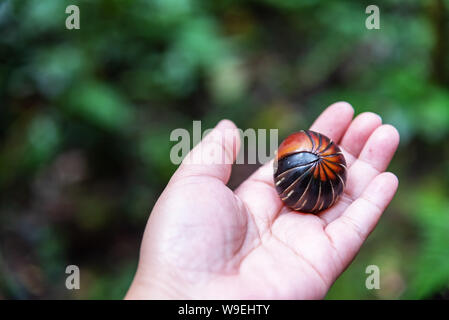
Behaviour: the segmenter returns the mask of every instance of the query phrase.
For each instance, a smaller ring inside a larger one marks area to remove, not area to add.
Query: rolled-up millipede
[[[296,211],[311,213],[317,213],[330,207],[335,204],[344,189],[346,181],[346,161],[339,147],[331,139],[320,133],[308,130],[302,130],[287,137],[280,145],[275,158],[274,165],[274,181],[276,189],[281,199],[285,205]]]

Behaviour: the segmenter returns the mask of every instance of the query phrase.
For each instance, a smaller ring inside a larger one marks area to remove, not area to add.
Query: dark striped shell
[[[285,205],[297,211],[311,213],[317,213],[330,207],[335,203],[345,187],[346,179],[346,161],[339,147],[331,140],[322,134],[308,130],[303,130],[287,137],[280,145],[274,163],[274,180],[276,189],[281,199]]]

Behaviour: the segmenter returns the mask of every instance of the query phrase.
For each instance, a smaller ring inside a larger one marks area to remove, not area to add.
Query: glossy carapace
[[[343,191],[346,181],[346,161],[340,149],[334,142],[324,135],[310,130],[303,130],[287,137],[280,145],[274,163],[274,181],[276,189],[281,199],[285,205],[297,211],[311,213],[317,213],[328,208],[334,204]]]

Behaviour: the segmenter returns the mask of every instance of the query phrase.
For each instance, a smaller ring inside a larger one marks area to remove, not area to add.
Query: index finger
[[[349,103],[345,102],[336,102],[328,107],[314,122],[310,128],[310,130],[315,131],[321,133],[325,135],[337,143],[338,143],[343,136],[350,124],[352,120],[354,113],[354,109]]]

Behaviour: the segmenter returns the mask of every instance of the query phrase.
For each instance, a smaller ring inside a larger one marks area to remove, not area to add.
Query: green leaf
[[[73,88],[69,97],[69,110],[80,116],[87,121],[105,129],[114,130],[119,130],[124,128],[131,123],[134,117],[134,113],[132,108],[120,94],[112,88],[105,84],[93,81],[89,81],[81,84]]]

